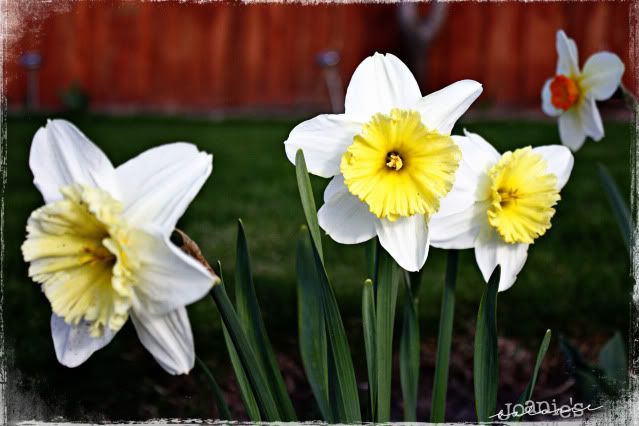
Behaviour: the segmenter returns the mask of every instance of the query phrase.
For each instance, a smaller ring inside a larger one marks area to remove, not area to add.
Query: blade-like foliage
[[[480,303],[475,334],[475,345],[473,363],[473,371],[476,413],[479,422],[488,422],[496,410],[497,394],[499,375],[497,338],[496,319],[497,298],[500,272],[500,266],[496,267],[486,286]]]
[[[298,242],[297,253],[297,263],[296,267],[298,278],[297,292],[298,296],[298,316],[299,344],[301,356],[306,375],[323,418],[330,423],[334,421],[329,398],[328,379],[328,346],[323,305],[319,302],[322,297],[322,290],[316,283],[316,271],[313,265],[309,266],[310,261],[314,263],[308,252],[308,248],[304,247],[304,236],[309,234],[305,226],[301,238]]]
[[[212,373],[208,368],[204,362],[198,357],[196,357],[197,364],[201,368],[204,373],[211,388],[218,412],[219,420],[231,420],[231,416],[230,411],[224,399],[223,394]]]
[[[316,205],[303,152],[301,149],[296,152],[296,175],[299,193],[306,221],[314,243],[323,264],[323,254],[320,230],[318,222]]]
[[[328,339],[329,397],[335,400],[331,407],[335,417],[335,421],[344,422],[357,422],[361,421],[358,390],[350,351],[346,334],[336,300],[317,250],[313,243],[311,233],[305,230],[301,236],[298,246],[297,261],[299,286],[315,286],[319,292],[320,298],[313,301],[321,304],[324,314],[326,333]],[[333,369],[335,374],[330,374]]]
[[[211,292],[213,298],[215,302],[234,348],[241,363],[241,365],[250,385],[262,415],[267,421],[280,421],[280,416],[276,406],[275,400],[271,392],[257,357],[243,328],[239,318],[227,294],[223,283],[214,286]]]
[[[240,392],[241,397],[248,416],[251,421],[256,422],[261,421],[260,411],[253,393],[251,385],[245,373],[240,359],[230,336],[223,321],[222,326],[223,334],[229,357]],[[221,264],[218,260],[217,267],[217,272],[223,283],[224,281],[224,275]]]
[[[614,180],[605,166],[601,164],[598,164],[599,175],[608,200],[611,207],[628,252],[631,252],[632,236],[632,232],[633,226],[630,211],[619,189]]]
[[[547,330],[541,344],[539,349],[531,378],[526,388],[518,400],[517,404],[521,404],[524,405],[527,401],[531,400],[534,387],[536,383],[537,377],[550,343],[552,332],[551,334],[551,330]],[[519,416],[512,419],[512,420],[517,421],[521,420],[524,416]]]
[[[277,408],[280,414],[281,419],[285,421],[296,421],[296,415],[269,339],[265,327],[255,291],[250,265],[250,259],[247,242],[243,226],[240,219],[238,226],[236,253],[235,288],[236,296],[235,303],[238,316],[257,356],[270,388],[277,403]]]
[[[443,290],[439,326],[436,361],[434,380],[433,386],[431,416],[430,421],[433,423],[439,423],[444,422],[445,418],[446,404],[446,397],[448,381],[449,363],[453,324],[454,315],[455,295],[456,280],[458,265],[458,250],[449,250],[448,255],[447,266]]]
[[[628,380],[627,359],[625,346],[621,334],[617,331],[613,336],[602,348],[599,354],[599,360],[598,364],[608,378],[615,382],[619,386],[624,386]]]

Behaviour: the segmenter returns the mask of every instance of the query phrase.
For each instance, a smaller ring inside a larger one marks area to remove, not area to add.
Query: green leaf
[[[560,346],[566,360],[568,368],[576,381],[577,388],[581,396],[588,402],[593,403],[605,395],[611,398],[617,398],[621,393],[622,389],[612,380],[607,377],[604,370],[587,362],[578,351],[564,336],[560,336],[559,340]]]
[[[456,250],[449,250],[448,255],[447,266],[442,296],[437,347],[436,361],[433,387],[430,422],[435,423],[441,423],[445,421],[446,401],[449,367],[450,352],[454,317],[455,297],[455,292],[459,252]]]
[[[328,347],[324,312],[322,304],[318,302],[322,297],[321,287],[316,284],[316,269],[314,265],[314,260],[307,247],[304,247],[304,239],[302,238],[298,241],[297,254],[297,263],[296,267],[298,278],[297,292],[298,296],[298,315],[299,345],[303,365],[313,393],[318,404],[321,414],[325,421],[334,422],[329,396],[328,383]],[[303,227],[303,237],[308,235],[307,227]]]
[[[307,169],[303,152],[300,148],[296,154],[296,158],[295,162],[296,168],[296,175],[301,201],[307,224],[320,259],[324,262],[320,230],[318,222],[316,206],[309,175]]]
[[[393,259],[382,247],[378,247],[379,257],[376,290],[376,336],[375,340],[376,348],[377,394],[378,398],[376,406],[377,410],[377,421],[384,423],[390,420],[392,360],[392,345],[396,303],[400,274],[400,269]]]
[[[228,296],[222,282],[213,286],[211,293],[214,300],[219,311],[228,335],[240,361],[243,370],[250,385],[262,415],[267,421],[280,421],[280,417],[277,409],[276,404],[258,360],[247,336]]]
[[[257,355],[260,366],[264,373],[277,404],[277,408],[283,421],[296,421],[296,415],[282,376],[262,319],[262,314],[257,299],[250,267],[250,259],[247,242],[243,226],[240,219],[238,226],[236,253],[235,287],[236,295],[236,307],[237,313],[249,340]]]
[[[611,176],[607,168],[603,164],[598,164],[599,175],[605,191],[608,200],[611,207],[624,241],[626,247],[629,253],[631,252],[632,236],[632,232],[633,226],[630,212],[625,200],[614,180]]]
[[[362,318],[364,339],[367,362],[369,397],[369,420],[372,422],[376,421],[376,399],[377,397],[375,353],[376,349],[375,342],[375,326],[376,322],[375,313],[375,305],[374,288],[372,280],[367,279],[364,284],[362,294]]]
[[[322,262],[316,247],[312,242],[311,232],[303,232],[298,247],[297,261],[299,286],[317,286],[321,298],[315,299],[315,303],[320,302],[323,310],[328,340],[329,370],[334,369],[334,374],[329,375],[329,388],[335,391],[330,393],[328,397],[334,397],[336,405],[332,407],[337,422],[361,422],[358,390],[352,360],[346,334],[333,291],[330,285]]]
[[[260,411],[249,381],[244,371],[243,367],[232,340],[223,321],[222,328],[225,342],[231,363],[240,392],[243,403],[250,420],[254,422],[260,422],[261,418]],[[217,272],[223,283],[224,281],[224,277],[221,263],[218,260],[217,264],[218,268]]]
[[[411,276],[406,271],[404,281],[405,285],[403,313],[402,333],[400,339],[400,379],[404,404],[404,422],[412,422],[416,421],[417,398],[419,375],[420,353],[420,337],[419,324],[417,312],[418,308],[418,300],[413,294],[411,284]]]
[[[490,422],[490,416],[495,414],[496,408],[499,373],[497,340],[496,317],[497,298],[500,272],[500,266],[496,267],[486,286],[480,303],[475,334],[475,343],[473,363],[473,373],[476,411],[479,422]]]
[[[616,382],[617,386],[623,386],[627,383],[628,377],[626,351],[624,343],[621,334],[617,331],[611,339],[604,345],[599,354],[599,365],[605,373],[607,377]]]
[[[196,360],[198,364],[203,371],[210,385],[218,412],[219,420],[231,420],[231,416],[230,411],[224,399],[224,396],[213,375],[206,365],[200,358],[196,356]]]
[[[547,330],[541,344],[539,349],[531,378],[526,388],[518,400],[517,404],[525,405],[527,401],[531,400],[533,392],[535,386],[539,371],[548,349],[552,335],[551,330]],[[513,421],[518,421],[522,419],[523,415],[510,419]]]

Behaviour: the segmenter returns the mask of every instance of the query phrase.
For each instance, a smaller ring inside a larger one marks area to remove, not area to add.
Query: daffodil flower
[[[409,271],[419,270],[426,261],[429,243],[428,219],[440,209],[440,200],[450,191],[461,156],[460,150],[449,135],[456,121],[482,92],[482,84],[469,80],[459,81],[443,89],[423,97],[415,79],[406,66],[394,55],[377,53],[362,62],[354,72],[346,93],[344,114],[321,115],[301,123],[293,129],[285,143],[286,155],[294,164],[296,152],[302,149],[310,173],[326,178],[332,178],[324,193],[324,203],[318,212],[319,225],[335,241],[344,244],[357,244],[378,236],[381,244],[401,267]]]
[[[174,143],[151,149],[115,168],[103,152],[72,124],[63,120],[52,120],[35,134],[31,148],[29,164],[34,176],[34,183],[44,197],[45,205],[32,213],[28,220],[26,240],[22,246],[23,257],[29,264],[29,275],[42,289],[52,308],[51,329],[56,355],[61,364],[73,368],[88,359],[92,353],[108,344],[130,317],[141,342],[163,368],[171,374],[186,374],[194,365],[193,337],[185,306],[203,297],[218,280],[206,268],[171,243],[169,237],[177,222],[212,171],[212,156],[187,143]]]
[[[556,35],[556,45],[558,60],[555,76],[547,80],[542,90],[542,109],[548,116],[558,116],[560,138],[563,144],[569,147],[573,152],[581,148],[587,135],[596,141],[602,140],[604,133],[602,121],[596,103],[610,98],[619,86],[624,70],[624,65],[617,55],[609,52],[601,52],[591,55],[584,64],[583,71],[579,68],[577,44],[561,30]]]
[[[476,260],[483,276],[487,282],[497,265],[501,266],[499,291],[506,290],[513,285],[526,260],[529,245],[551,228],[551,220],[555,213],[554,207],[560,199],[560,191],[568,181],[573,165],[573,156],[568,148],[560,145],[521,148],[501,155],[485,140],[479,135],[467,132],[465,136],[452,136],[462,151],[462,163],[457,171],[454,187],[442,203],[441,212],[435,214],[431,220],[431,244],[435,247],[447,249],[461,249],[474,248]]]

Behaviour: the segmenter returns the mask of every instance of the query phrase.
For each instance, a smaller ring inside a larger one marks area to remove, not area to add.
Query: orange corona
[[[580,93],[577,83],[572,79],[564,75],[556,75],[550,85],[551,99],[552,105],[559,109],[567,110],[571,107],[578,101]]]

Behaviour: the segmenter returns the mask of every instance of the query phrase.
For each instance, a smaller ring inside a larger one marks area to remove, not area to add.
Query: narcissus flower
[[[558,60],[555,76],[547,80],[542,90],[542,109],[547,115],[559,117],[559,132],[562,143],[575,152],[584,144],[587,135],[597,142],[604,136],[604,131],[602,121],[595,101],[602,101],[610,98],[619,86],[624,70],[624,65],[617,55],[609,52],[601,52],[594,54],[586,61],[582,71],[579,67],[577,46],[573,40],[567,37],[565,33],[561,30],[557,32],[556,45]]]
[[[189,143],[174,143],[151,149],[115,168],[103,152],[72,124],[63,120],[52,120],[34,135],[29,161],[36,187],[40,190],[46,204],[32,213],[28,220],[26,242],[21,246],[25,261],[30,263],[29,276],[39,283],[52,308],[51,329],[57,359],[65,366],[74,367],[84,362],[92,353],[108,344],[130,317],[142,343],[164,369],[171,374],[186,374],[194,365],[193,338],[185,306],[202,298],[219,279],[169,241],[169,237],[177,222],[212,171],[212,156],[199,151]]]
[[[487,282],[497,265],[501,266],[499,290],[503,291],[511,287],[526,262],[528,247],[551,228],[551,220],[555,213],[554,207],[560,199],[560,192],[569,178],[573,165],[573,157],[568,148],[558,145],[521,148],[501,155],[479,135],[467,132],[465,136],[452,136],[462,151],[462,161],[457,171],[454,187],[442,203],[441,212],[435,214],[431,220],[431,244],[435,247],[447,249],[461,249],[474,248],[476,260],[484,278]]]
[[[310,173],[332,179],[324,192],[324,204],[318,212],[319,225],[338,243],[354,244],[366,241],[377,235],[381,244],[405,270],[418,271],[427,259],[429,237],[428,224],[430,217],[440,209],[440,200],[451,190],[461,157],[460,149],[449,135],[455,122],[482,92],[482,84],[469,80],[460,81],[422,98],[417,82],[408,69],[396,56],[376,54],[362,61],[354,72],[345,97],[345,114],[321,115],[300,124],[294,128],[285,143],[286,155],[294,164],[296,152],[302,149]]]

